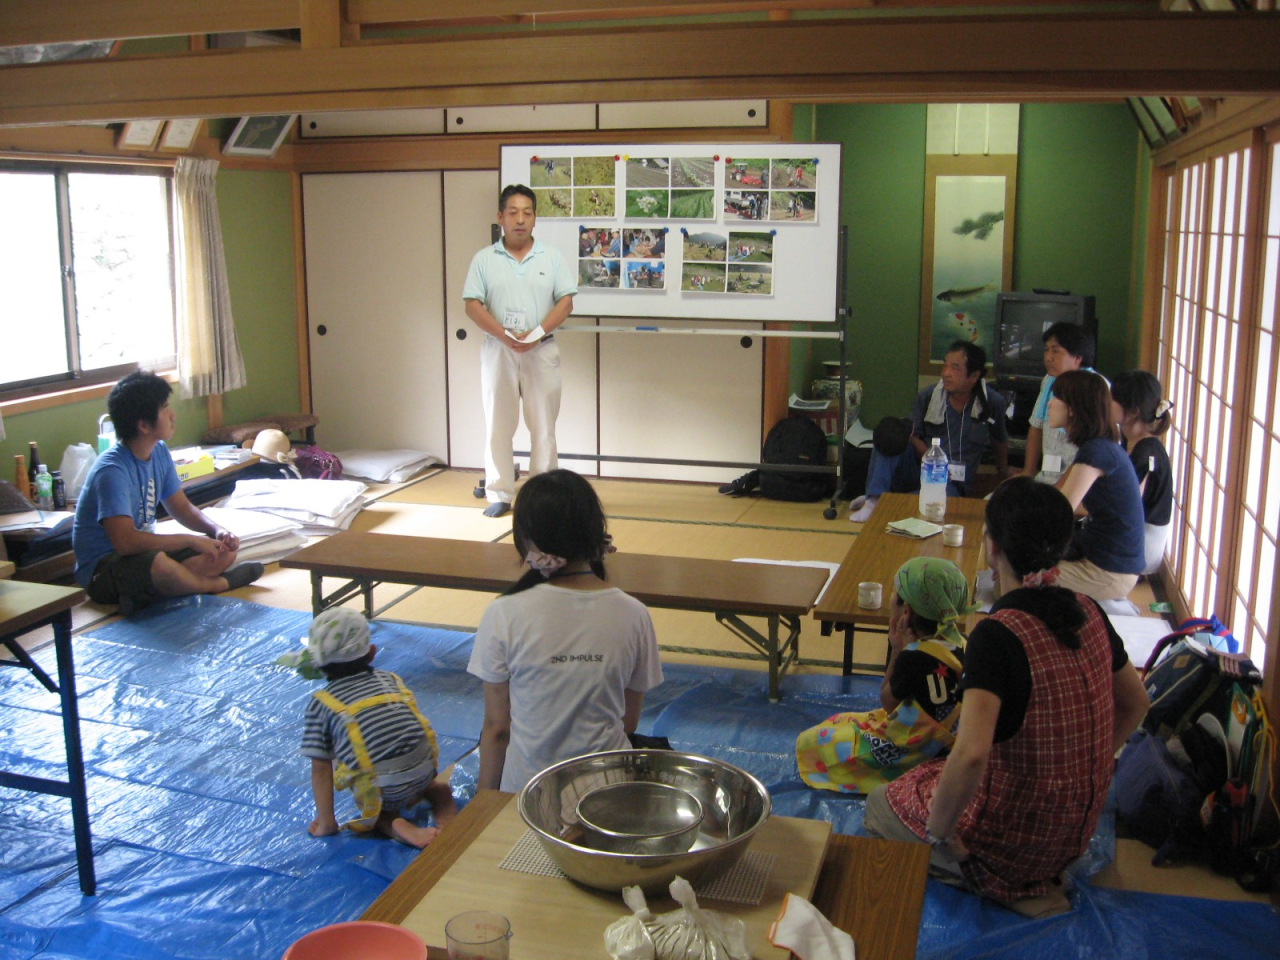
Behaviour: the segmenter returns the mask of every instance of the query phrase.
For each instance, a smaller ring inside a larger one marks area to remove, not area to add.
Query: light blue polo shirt
[[[503,320],[510,314],[523,313],[524,321],[517,333],[526,333],[538,326],[560,299],[579,292],[574,275],[558,250],[546,247],[535,238],[532,248],[519,263],[506,249],[501,240],[489,247],[481,249],[472,260],[463,290],[463,298],[479,300],[501,325],[511,326]]]

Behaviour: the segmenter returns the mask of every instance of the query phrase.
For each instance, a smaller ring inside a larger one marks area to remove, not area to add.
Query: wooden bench
[[[811,609],[827,578],[823,569],[690,558],[618,553],[607,558],[609,582],[651,607],[708,612],[756,652],[746,653],[664,646],[671,651],[764,660],[768,662],[770,700],[778,700],[780,678],[799,658],[799,637],[802,619]],[[525,567],[517,564],[510,544],[346,531],[304,548],[281,562],[282,567],[307,570],[311,577],[313,614],[363,593],[365,616],[373,617],[372,592],[377,583],[393,583],[500,593],[521,577]],[[347,581],[326,597],[321,583],[326,576]],[[742,618],[751,616],[767,620],[763,633]]]

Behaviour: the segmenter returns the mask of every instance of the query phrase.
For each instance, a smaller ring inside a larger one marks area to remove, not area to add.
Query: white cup
[[[954,547],[962,545],[964,540],[964,527],[960,524],[947,524],[942,527],[942,537],[945,545]]]
[[[860,607],[867,609],[878,609],[882,602],[882,585],[878,582],[867,581],[859,583],[858,594],[858,602]]]
[[[457,915],[448,921],[445,928],[447,952],[450,960],[508,960],[509,954],[508,946],[512,933],[509,921],[501,914],[488,911],[469,911]]]

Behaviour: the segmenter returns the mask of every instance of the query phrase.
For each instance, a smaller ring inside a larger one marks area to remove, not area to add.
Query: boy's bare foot
[[[391,821],[390,828],[390,833],[393,839],[410,846],[420,849],[427,847],[439,834],[440,830],[435,827],[421,827],[403,818],[396,818]]]
[[[308,828],[308,832],[314,837],[323,837],[338,834],[340,829],[335,819],[324,823],[318,818],[311,822]]]
[[[425,799],[431,804],[434,816],[439,827],[443,827],[456,817],[458,810],[448,783],[440,780],[433,780],[424,792]]]

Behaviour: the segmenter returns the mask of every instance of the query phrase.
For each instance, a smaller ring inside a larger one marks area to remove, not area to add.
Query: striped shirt
[[[356,719],[372,760],[376,764],[403,756],[422,747],[426,737],[422,727],[406,704],[390,703],[367,708],[359,713]],[[359,765],[347,734],[345,718],[329,709],[313,696],[308,702],[304,719],[304,728],[300,752],[303,756],[323,760],[336,759],[357,770]],[[352,704],[369,697],[390,693],[397,693],[399,689],[395,675],[384,671],[372,670],[329,682],[325,690],[344,704]]]

